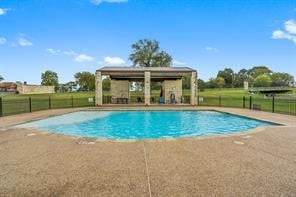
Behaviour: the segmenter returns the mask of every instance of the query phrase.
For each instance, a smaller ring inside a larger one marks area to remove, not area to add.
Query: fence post
[[[243,97],[243,107],[245,110],[245,103],[246,99],[244,95]]]
[[[48,101],[49,105],[49,109],[51,109],[51,96],[49,96],[49,100]]]
[[[95,106],[95,96],[93,96],[93,106]],[[103,100],[104,100],[104,99],[103,98]]]
[[[1,101],[3,101],[1,96],[0,98],[0,117],[3,117],[3,102]]]
[[[72,109],[74,106],[73,95],[72,97],[71,95],[71,103]]]
[[[272,113],[276,112],[275,111],[275,96],[273,96],[272,99]]]
[[[252,109],[252,96],[250,96],[249,105],[249,109]]]
[[[291,98],[293,99],[294,107],[294,114],[296,117],[296,97],[293,97],[295,98]]]
[[[29,111],[32,112],[32,100],[30,96],[29,99]]]
[[[220,108],[222,104],[221,100],[221,96],[219,96],[219,106]]]

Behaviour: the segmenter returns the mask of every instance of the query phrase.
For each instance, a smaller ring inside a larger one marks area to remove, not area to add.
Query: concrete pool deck
[[[222,136],[183,138],[171,140],[113,141],[78,138],[43,132],[36,129],[20,129],[10,128],[15,124],[79,110],[88,110],[88,108],[75,109],[66,109],[42,111],[0,118],[0,196],[7,196],[296,196],[296,117],[242,109],[193,107],[161,107],[151,106],[149,110],[167,109],[180,110],[212,109],[246,116],[263,120],[284,124],[285,126],[268,127],[232,135]],[[89,110],[131,110],[148,109],[145,107],[120,107],[89,108]]]

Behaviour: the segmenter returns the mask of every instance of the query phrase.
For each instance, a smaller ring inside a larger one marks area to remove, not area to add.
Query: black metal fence
[[[265,111],[267,112],[278,113],[296,116],[296,97],[255,97],[257,96],[251,97],[253,96],[247,97],[228,97],[224,96],[208,97],[200,97],[202,96],[198,97],[198,105],[201,106],[227,107],[240,108],[245,108],[255,110]]]
[[[198,96],[198,105],[201,106],[226,107],[241,108],[265,111],[274,113],[278,113],[292,115],[296,116],[296,97],[256,97],[258,96],[242,97],[212,96],[213,97],[205,96],[207,97]],[[76,97],[63,98],[41,97],[43,98],[28,97],[30,98],[9,99],[7,100],[0,97],[0,116],[6,116],[10,115],[30,112],[51,109],[65,108],[84,107],[90,107],[95,106],[95,97],[82,97],[74,98]],[[117,104],[126,104],[135,103],[144,104],[144,97],[135,96],[126,101],[122,100]],[[113,103],[111,96],[103,96],[103,104],[109,104]],[[151,103],[159,104],[159,97],[151,97]],[[183,96],[183,103],[190,103],[190,96]]]
[[[17,114],[30,112],[51,109],[65,108],[84,107],[88,107],[95,106],[95,97],[81,97],[77,98],[73,97],[65,98],[54,98],[50,97],[36,98],[33,97],[16,99],[10,99],[6,100],[0,97],[0,117],[5,116]]]

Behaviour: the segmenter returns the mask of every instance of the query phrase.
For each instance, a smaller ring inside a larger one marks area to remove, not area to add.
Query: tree
[[[234,87],[242,87],[244,86],[244,82],[249,80],[248,70],[246,69],[241,69],[238,73],[234,74],[234,83],[233,81]]]
[[[272,85],[273,86],[288,86],[293,85],[294,81],[294,77],[291,75],[287,73],[280,73],[276,72],[278,73],[274,73],[271,75]]]
[[[111,86],[111,82],[110,78],[105,78],[102,83],[102,87],[103,91],[110,91]]]
[[[59,88],[58,91],[61,92],[68,92],[68,90],[65,85],[66,84],[59,84]]]
[[[77,89],[77,84],[73,81],[71,81],[65,84],[65,85],[68,91],[71,92],[72,92]]]
[[[215,80],[216,87],[219,88],[223,88],[225,85],[225,79],[221,77],[217,77]]]
[[[254,79],[259,76],[265,74],[270,75],[272,73],[272,69],[271,71],[268,67],[264,66],[256,66],[248,70],[248,75],[249,75]]]
[[[75,82],[71,81],[69,82],[64,84],[60,84],[59,87],[59,91],[62,92],[72,92],[77,89],[77,84]]]
[[[254,87],[270,87],[270,86],[272,83],[271,77],[267,74],[263,74],[258,76],[254,79]]]
[[[209,88],[216,88],[217,86],[215,78],[210,78],[208,82],[206,82],[206,87]]]
[[[58,73],[48,70],[43,73],[42,72],[41,78],[42,82],[41,80],[41,85],[51,86],[55,86],[55,90],[58,90],[59,86],[58,75],[56,74]]]
[[[230,68],[226,68],[223,70],[218,72],[217,77],[220,77],[224,79],[225,81],[225,86],[228,87],[233,87],[233,85],[234,71]]]
[[[87,72],[79,72],[74,75],[76,82],[79,86],[79,90],[82,91],[94,91],[95,89],[95,75],[93,73]]]
[[[220,88],[224,87],[225,83],[225,82],[224,78],[220,77],[216,77],[218,78],[210,78],[208,82],[206,82],[206,87],[209,88]]]
[[[183,77],[182,78],[182,89],[190,89],[191,87],[191,77],[189,76],[185,76]]]
[[[129,59],[133,62],[133,66],[136,67],[170,67],[172,63],[172,58],[169,54],[164,51],[161,51],[159,46],[159,42],[155,40],[151,40],[145,39],[144,40],[140,40],[134,44],[132,46],[132,52],[130,55]]]
[[[4,79],[0,74],[0,82],[4,80]]]
[[[198,88],[200,91],[204,91],[205,87],[206,89],[206,84],[202,79],[198,79]]]

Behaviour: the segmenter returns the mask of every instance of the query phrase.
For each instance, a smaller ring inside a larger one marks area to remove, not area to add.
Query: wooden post
[[[245,108],[245,103],[246,99],[244,95],[243,97],[243,108]]]
[[[249,105],[249,109],[252,109],[252,96],[250,96]]]
[[[72,97],[71,95],[71,103],[72,109],[74,106],[73,95]]]
[[[219,96],[219,107],[223,106],[222,105],[221,96]]]

